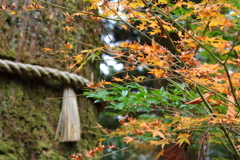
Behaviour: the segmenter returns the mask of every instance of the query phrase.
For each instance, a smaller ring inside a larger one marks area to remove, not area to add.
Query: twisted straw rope
[[[15,62],[10,61],[8,60],[4,60],[0,59],[0,69],[4,69],[4,71],[6,71],[10,73],[15,73],[20,75],[24,75],[37,77],[44,78],[56,79],[57,80],[65,83],[70,85],[70,84],[75,86],[75,87],[79,88],[89,83],[89,80],[81,76],[64,71],[59,71],[61,70],[54,69],[47,67],[43,67],[36,65],[26,64]]]

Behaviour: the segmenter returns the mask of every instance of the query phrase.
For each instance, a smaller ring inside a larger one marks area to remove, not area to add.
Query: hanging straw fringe
[[[59,135],[61,136],[59,138],[60,142],[66,142],[79,141],[80,139],[80,121],[78,109],[77,100],[76,95],[73,89],[69,87],[65,87],[64,89],[62,105],[62,108],[59,120],[55,137],[55,139],[56,141]]]
[[[72,85],[77,88],[81,88],[90,82],[88,80],[81,76],[64,71],[61,71],[56,69],[35,65],[19,63],[20,62],[13,62],[8,60],[4,60],[0,59],[0,71],[6,71],[10,73],[13,73],[26,76],[40,77],[43,78],[55,79],[63,82],[68,85]],[[55,141],[56,140],[60,134],[59,141],[62,142],[79,141],[81,132],[80,127],[80,121],[78,109],[77,100],[75,93],[73,89],[69,87],[65,87],[63,97],[62,108],[55,137]]]

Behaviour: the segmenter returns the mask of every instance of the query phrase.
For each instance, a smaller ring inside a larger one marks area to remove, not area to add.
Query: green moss
[[[9,152],[13,152],[14,150],[14,148],[13,148],[11,143],[7,143],[2,141],[0,141],[0,152],[1,154],[5,154]]]
[[[3,160],[19,160],[19,158],[13,154],[8,154],[6,155],[0,155],[0,159]]]
[[[95,148],[97,145],[97,138],[98,130],[93,128],[96,124],[96,111],[92,102],[84,97],[79,97],[79,107],[82,131],[82,138],[80,142],[74,143],[59,143],[58,141],[54,141],[55,131],[60,113],[61,109],[61,99],[54,99],[48,100],[45,98],[57,97],[61,97],[63,93],[61,85],[49,83],[46,83],[40,79],[35,79],[31,78],[5,74],[5,76],[0,76],[0,91],[4,94],[0,98],[2,103],[4,102],[7,109],[3,107],[0,108],[0,127],[1,125],[0,135],[4,135],[1,142],[5,145],[0,144],[0,152],[5,156],[12,154],[19,158],[17,159],[28,159],[32,156],[38,159],[66,159],[66,157],[73,153],[80,152]],[[91,133],[93,132],[97,135]],[[13,127],[6,127],[11,126]]]
[[[6,50],[0,50],[0,58],[13,60],[14,59],[16,58],[16,53],[12,50],[4,51]]]

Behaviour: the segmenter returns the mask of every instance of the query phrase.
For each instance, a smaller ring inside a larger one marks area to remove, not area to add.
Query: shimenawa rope
[[[10,73],[15,73],[21,75],[33,76],[38,77],[45,78],[47,77],[51,79],[56,79],[63,82],[67,84],[64,88],[63,98],[62,103],[62,108],[56,132],[55,139],[55,140],[59,137],[60,142],[62,142],[79,141],[81,137],[80,134],[81,134],[80,119],[79,115],[76,95],[74,91],[70,86],[73,85],[78,88],[80,88],[85,85],[89,83],[89,80],[88,80],[81,76],[64,71],[62,71],[55,69],[46,67],[42,67],[37,65],[26,64],[4,60],[0,59],[0,71],[1,69]]]
[[[42,77],[46,78],[47,77],[51,79],[55,79],[64,82],[64,83],[73,85],[78,88],[83,86],[89,83],[89,80],[81,76],[64,71],[62,71],[55,69],[47,67],[38,66],[38,65],[25,64],[17,62],[10,61],[8,60],[4,60],[0,59],[0,69],[4,69],[4,71],[6,71],[10,73],[15,73],[21,75],[33,76],[38,77]]]

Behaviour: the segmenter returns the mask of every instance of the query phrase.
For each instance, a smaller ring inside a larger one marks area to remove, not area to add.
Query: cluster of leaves
[[[209,113],[209,110],[205,106],[200,104],[202,101],[201,97],[195,99],[191,101],[186,102],[187,98],[182,96],[187,92],[189,97],[197,97],[197,95],[192,91],[185,90],[184,84],[177,84],[178,88],[171,86],[173,88],[164,89],[163,87],[159,89],[148,89],[136,83],[131,83],[122,85],[111,83],[113,84],[108,84],[107,88],[97,88],[93,91],[89,90],[84,93],[89,97],[94,98],[96,103],[100,101],[109,101],[109,106],[105,107],[120,111],[114,114],[117,115],[125,115],[119,121],[122,125],[120,128],[114,131],[110,131],[99,125],[98,126],[104,133],[110,137],[123,136],[123,138],[126,143],[134,142],[147,142],[157,146],[161,146],[162,149],[157,156],[165,155],[166,156],[169,150],[163,151],[166,144],[175,144],[175,148],[183,148],[199,140],[204,146],[204,139],[211,137],[211,143],[214,144],[222,143],[227,145],[224,136],[218,128],[221,127],[230,127],[237,132],[240,124],[239,118],[233,118],[225,106],[220,106],[213,108],[218,112]],[[211,104],[213,100],[213,93],[206,93],[203,97]],[[202,140],[196,138],[202,135],[201,134],[205,130],[209,131],[202,136]],[[130,117],[131,113],[138,114],[134,118]],[[201,107],[197,107],[190,104],[196,104],[201,105]],[[157,113],[161,113],[162,116],[156,116]]]
[[[111,108],[117,110],[122,110],[121,114],[124,114],[130,112],[141,112],[139,111],[147,112],[151,111],[154,107],[160,107],[159,105],[163,106],[161,107],[168,106],[170,107],[173,106],[177,108],[180,107],[180,108],[184,106],[184,105],[180,106],[179,101],[183,97],[180,97],[182,92],[179,92],[175,90],[175,94],[180,94],[178,95],[180,96],[171,94],[168,92],[164,91],[164,90],[163,86],[161,89],[157,90],[151,89],[153,90],[148,90],[148,89],[142,86],[137,83],[130,83],[129,85],[123,86],[116,84],[111,84],[109,89],[100,89],[97,91],[91,92],[93,91],[85,92],[85,93],[87,97],[90,97],[96,99],[95,103],[102,101],[107,101],[110,105],[105,108]]]
[[[106,145],[102,145],[100,141],[98,145],[98,146],[94,149],[90,151],[85,151],[85,153],[84,157],[81,153],[75,153],[70,155],[69,158],[72,160],[83,160],[85,155],[87,157],[87,158],[91,158],[96,155],[97,155],[98,152],[100,152],[106,148],[111,148],[109,149],[116,148],[117,148],[115,144],[109,145],[111,144]]]
[[[235,157],[240,158],[240,139],[239,134],[240,118],[239,114],[240,108],[239,100],[240,96],[239,87],[240,78],[239,69],[240,64],[239,23],[239,5],[227,0],[204,0],[200,3],[188,2],[182,0],[172,3],[165,0],[154,1],[150,0],[120,0],[116,1],[98,0],[85,0],[91,5],[83,11],[74,10],[38,0],[44,4],[68,10],[72,14],[64,13],[66,24],[64,31],[69,32],[75,32],[75,15],[90,19],[101,24],[100,20],[107,19],[115,21],[127,31],[134,30],[150,42],[137,41],[129,42],[123,42],[116,46],[95,47],[81,42],[74,41],[91,47],[94,49],[84,50],[73,56],[69,56],[65,61],[74,60],[70,68],[80,64],[78,71],[90,60],[100,59],[99,54],[104,52],[125,63],[125,71],[129,73],[124,77],[116,77],[112,80],[121,83],[121,85],[111,82],[103,82],[88,84],[93,90],[89,90],[85,93],[87,97],[95,98],[96,102],[105,101],[109,102],[108,108],[117,109],[119,115],[123,116],[120,120],[122,126],[114,131],[110,131],[99,125],[98,127],[108,136],[123,136],[126,143],[139,142],[147,142],[161,147],[157,157],[162,155],[174,159],[186,159],[185,155],[178,157],[188,148],[197,144],[199,149],[198,159],[202,159],[207,152],[205,148],[209,145],[219,144],[227,148]],[[139,85],[139,83],[152,80],[144,76],[134,77],[129,72],[137,69],[140,67],[145,68],[155,79],[168,81],[168,86],[164,88],[154,89]],[[33,3],[23,10],[27,11],[41,9],[39,4]],[[169,44],[169,48],[162,46],[158,39],[165,39]],[[20,14],[14,10],[8,10],[6,6],[2,6],[2,11],[10,11],[10,14]],[[170,33],[176,34],[180,39],[175,41],[171,38]],[[166,149],[165,144],[175,144],[172,148]],[[65,44],[66,49],[72,49],[72,44]],[[44,51],[51,52],[51,48],[45,48]],[[206,63],[201,63],[200,59],[205,59]],[[99,10],[98,15],[93,10]],[[136,114],[134,117],[129,115]]]
[[[164,79],[174,86],[155,90],[140,86],[135,82],[151,81],[145,77],[133,77],[131,80],[128,75],[122,78],[115,77],[113,80],[123,83],[123,85],[113,84],[108,83],[108,87],[100,89],[96,84],[94,92],[86,92],[87,96],[96,99],[96,102],[103,101],[109,101],[109,107],[119,111],[119,115],[127,114],[119,122],[123,125],[118,129],[110,133],[103,129],[104,132],[113,136],[123,136],[127,143],[134,141],[142,141],[161,146],[158,156],[165,155],[170,152],[164,148],[166,144],[172,143],[180,148],[184,145],[190,145],[198,143],[199,147],[199,159],[205,155],[204,147],[210,143],[213,145],[219,143],[224,146],[237,157],[240,157],[239,152],[239,112],[240,106],[238,100],[240,98],[239,89],[239,58],[240,53],[238,41],[240,32],[236,29],[239,28],[238,17],[240,13],[238,8],[232,3],[228,1],[222,0],[213,1],[209,0],[204,0],[200,3],[186,2],[180,0],[174,4],[170,4],[165,1],[161,1],[154,2],[145,0],[137,1],[128,1],[123,0],[118,2],[105,1],[100,5],[101,1],[92,1],[92,9],[100,9],[103,17],[112,17],[120,21],[120,25],[126,30],[133,29],[143,36],[151,41],[151,44],[140,42],[123,42],[114,47],[105,46],[105,48],[114,58],[122,60],[125,64],[126,72],[142,67],[148,70],[148,74],[152,75],[157,79]],[[172,46],[175,52],[171,52],[155,40],[161,38],[165,38]],[[156,114],[160,111],[163,115],[162,117],[146,118],[139,116],[140,112],[152,113],[152,110]],[[201,63],[199,59],[207,54],[212,63]],[[172,31],[179,36],[179,41],[173,41],[169,35]],[[137,113],[136,118],[127,116],[132,112]],[[173,153],[169,157],[174,157]],[[125,122],[127,118],[129,122]]]

